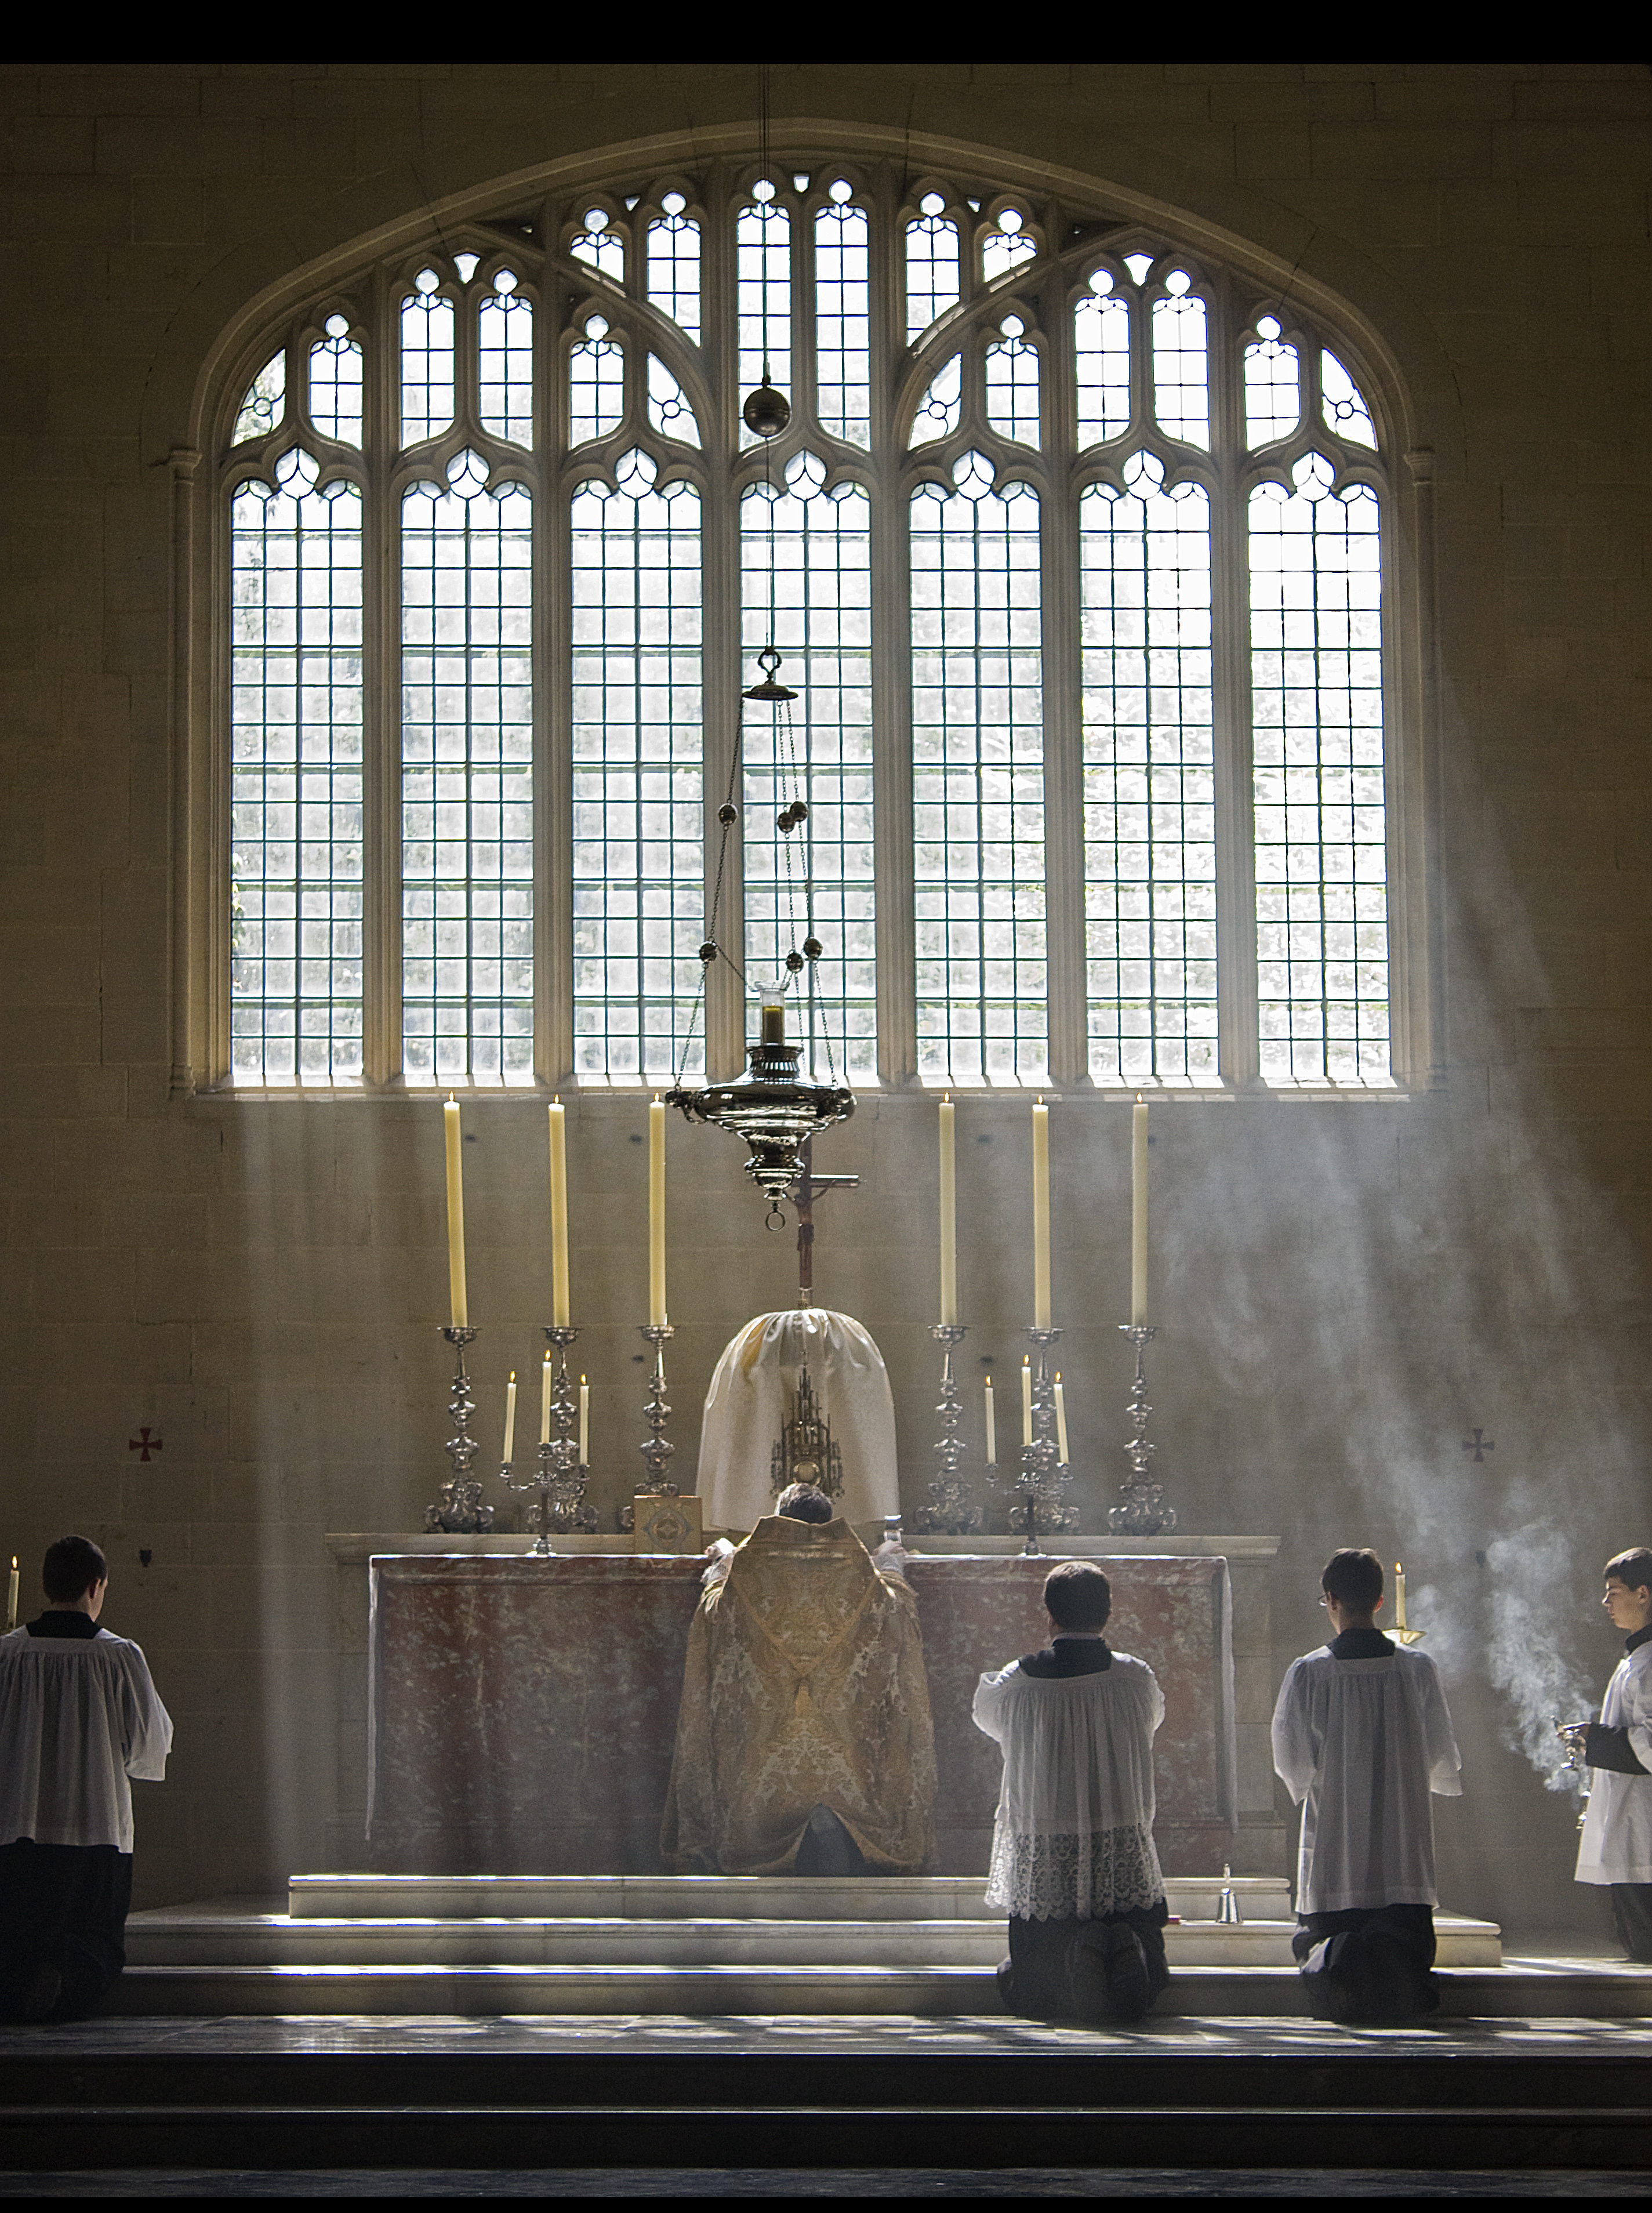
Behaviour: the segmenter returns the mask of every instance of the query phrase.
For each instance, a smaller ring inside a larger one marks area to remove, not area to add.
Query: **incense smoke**
[[[1581,1779],[1567,1763],[1565,1748],[1556,1734],[1556,1722],[1587,1718],[1595,1709],[1591,1690],[1578,1669],[1551,1641],[1555,1594],[1570,1585],[1570,1544],[1554,1522],[1540,1519],[1488,1545],[1485,1560],[1492,1580],[1487,1658],[1490,1680],[1510,1707],[1502,1733],[1509,1747],[1521,1753],[1541,1775],[1549,1790],[1576,1789]]]

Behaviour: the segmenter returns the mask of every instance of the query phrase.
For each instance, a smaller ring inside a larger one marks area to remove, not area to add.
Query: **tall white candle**
[[[544,1356],[542,1366],[539,1442],[541,1445],[548,1443],[550,1439],[552,1392],[552,1375],[551,1356],[548,1349]]]
[[[7,1632],[15,1629],[19,1606],[19,1567],[17,1556],[12,1556],[9,1586]]]
[[[949,1097],[944,1097],[939,1106],[939,1215],[940,1323],[945,1326],[957,1323],[954,1106]]]
[[[558,1097],[548,1106],[549,1170],[552,1249],[552,1325],[565,1327],[570,1324],[567,1184],[565,1141],[565,1111]]]
[[[587,1377],[582,1373],[580,1385],[579,1405],[579,1465],[586,1467],[589,1463],[588,1442],[589,1396]]]
[[[649,1322],[655,1327],[667,1325],[665,1235],[665,1106],[656,1096],[649,1109]]]
[[[1405,1572],[1402,1565],[1397,1562],[1395,1565],[1395,1626],[1402,1631],[1408,1628],[1406,1611],[1406,1590]]]
[[[1040,1098],[1033,1108],[1033,1327],[1045,1330],[1051,1326],[1050,1214],[1048,1110]]]
[[[450,1095],[443,1108],[446,1175],[447,1211],[452,1326],[456,1329],[468,1326],[463,1215],[461,1137],[459,1106]]]
[[[985,1464],[990,1466],[997,1465],[995,1399],[992,1378],[989,1373],[984,1379],[984,1411]]]
[[[1131,1323],[1137,1326],[1145,1326],[1147,1309],[1148,1238],[1148,1106],[1138,1094],[1132,1110],[1131,1245]]]
[[[508,1382],[502,1460],[504,1465],[509,1466],[513,1455],[516,1396],[516,1379],[515,1371],[510,1371]]]
[[[1033,1443],[1033,1383],[1029,1356],[1024,1356],[1021,1375],[1022,1419],[1022,1440],[1024,1448]]]

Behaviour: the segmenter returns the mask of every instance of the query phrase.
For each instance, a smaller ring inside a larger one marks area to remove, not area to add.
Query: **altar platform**
[[[561,1539],[551,1558],[532,1556],[526,1538],[394,1539],[339,1534],[328,1539],[342,1569],[367,1582],[365,1867],[388,1874],[644,1875],[661,1871],[657,1835],[672,1756],[685,1647],[703,1573],[698,1558],[616,1551],[613,1539]],[[1271,1558],[1273,1538],[1195,1539],[1175,1545],[1076,1538],[1029,1559],[1013,1539],[915,1539],[910,1577],[918,1604],[935,1725],[938,1781],[933,1874],[984,1875],[999,1779],[998,1749],[973,1727],[970,1708],[978,1675],[1045,1642],[1041,1582],[1058,1558],[1102,1557],[1115,1585],[1111,1640],[1152,1665],[1166,1693],[1167,1718],[1156,1741],[1157,1842],[1167,1874],[1216,1875],[1226,1863],[1241,1865],[1241,1799],[1260,1797],[1254,1650],[1236,1668],[1233,1560],[1250,1570]],[[1243,1643],[1265,1637],[1251,1582]],[[1251,1807],[1251,1820],[1271,1826],[1271,1809]]]

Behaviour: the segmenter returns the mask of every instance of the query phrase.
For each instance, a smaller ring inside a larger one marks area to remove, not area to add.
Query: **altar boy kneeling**
[[[1111,1608],[1110,1582],[1098,1565],[1072,1559],[1053,1568],[1043,1588],[1052,1644],[981,1679],[972,1704],[975,1724],[1003,1747],[1003,1770],[985,1901],[1009,1911],[1009,1956],[998,1971],[1000,1987],[1009,2009],[1026,2017],[1101,2021],[1137,2019],[1168,1983],[1162,1932],[1168,1913],[1152,1832],[1155,1807],[1153,1739],[1166,1710],[1159,1684],[1144,1661],[1110,1649],[1102,1635]]]
[[[1334,1634],[1328,1645],[1294,1661],[1283,1680],[1272,1723],[1274,1766],[1296,1802],[1303,1802],[1294,1948],[1316,2015],[1349,2022],[1405,2020],[1438,2008],[1432,1909],[1436,1900],[1430,1795],[1460,1795],[1460,1759],[1434,1662],[1419,1651],[1396,1645],[1374,1626],[1385,1590],[1381,1564],[1369,1548],[1335,1552],[1322,1575],[1322,1601]]]

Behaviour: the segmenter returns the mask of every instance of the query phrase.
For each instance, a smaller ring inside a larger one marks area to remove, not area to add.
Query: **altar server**
[[[1579,1747],[1593,1773],[1575,1877],[1581,1883],[1610,1887],[1617,1931],[1631,1959],[1652,1962],[1652,1548],[1637,1547],[1618,1554],[1606,1564],[1603,1606],[1615,1625],[1626,1635],[1625,1652],[1609,1683],[1599,1722],[1568,1725],[1561,1734]]]
[[[45,1556],[43,1579],[47,1605],[37,1619],[0,1639],[0,2017],[25,2021],[69,2020],[88,2011],[118,1978],[125,1965],[124,1930],[131,1888],[133,1824],[130,1778],[162,1781],[174,1729],[138,1645],[97,1626],[108,1580],[101,1548],[82,1536],[54,1542]]]
[[[1295,1661],[1284,1678],[1272,1722],[1273,1763],[1295,1802],[1303,1803],[1294,1946],[1315,2013],[1347,2022],[1399,2020],[1436,2009],[1433,1907],[1436,1901],[1431,1795],[1460,1795],[1460,1759],[1434,1662],[1416,1649],[1397,1646],[1374,1626],[1385,1590],[1381,1563],[1369,1549],[1344,1549],[1333,1554],[1322,1576],[1322,1600],[1334,1634],[1328,1645]]]
[[[688,1640],[674,1757],[661,1834],[666,1862],[685,1871],[814,1875],[920,1872],[930,1856],[936,1771],[931,1716],[915,1600],[902,1572],[905,1554],[887,1541],[872,1556],[820,1489],[793,1484],[741,1545],[716,1545]]]
[[[995,1824],[986,1902],[1009,1913],[1009,1955],[998,1970],[1000,1987],[1009,2009],[1031,2019],[1136,2020],[1168,1983],[1163,1938],[1167,1906],[1152,1832],[1155,1808],[1153,1738],[1165,1715],[1164,1698],[1151,1669],[1142,1661],[1110,1649],[1102,1633],[1112,1611],[1109,1578],[1095,1563],[1071,1559],[1053,1568],[1043,1586],[1052,1644],[980,1679],[972,1705],[975,1724],[1003,1748],[1003,1778]]]

